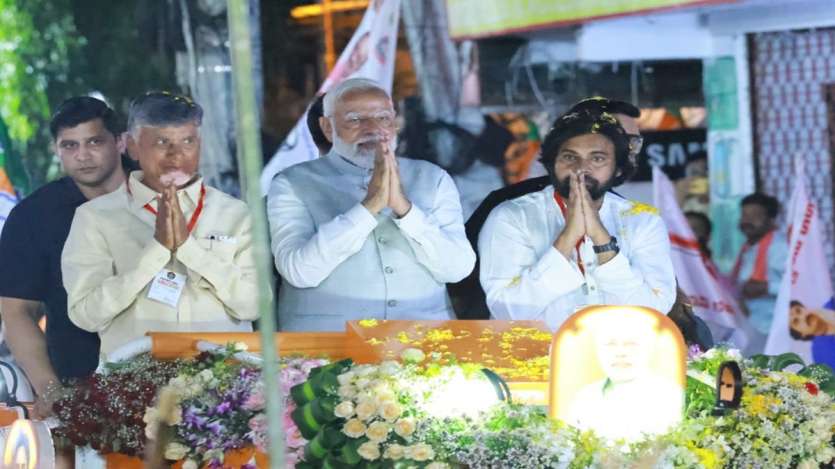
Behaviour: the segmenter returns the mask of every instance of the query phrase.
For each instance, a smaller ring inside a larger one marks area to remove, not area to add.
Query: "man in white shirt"
[[[251,322],[256,318],[258,293],[252,249],[250,212],[245,203],[204,184],[199,174],[201,107],[187,97],[163,92],[151,92],[137,98],[131,103],[128,127],[127,151],[139,162],[142,171],[132,171],[127,181],[112,193],[98,197],[77,208],[62,255],[62,274],[67,293],[70,320],[84,330],[100,333],[102,353],[109,354],[122,345],[151,331],[252,331]]]
[[[629,157],[629,138],[615,117],[608,113],[577,111],[559,117],[542,145],[542,161],[552,179],[552,185],[541,190],[503,203],[491,212],[478,238],[481,261],[480,278],[492,316],[497,319],[527,319],[542,320],[555,330],[574,312],[585,305],[598,304],[643,305],[664,313],[669,311],[675,299],[676,285],[670,254],[668,232],[654,207],[626,200],[608,191],[626,180],[636,168]]]
[[[367,318],[392,319],[448,319],[454,316],[443,284],[460,280],[473,269],[475,255],[465,236],[458,192],[450,176],[440,168],[428,162],[395,157],[396,138],[395,113],[389,95],[372,80],[350,79],[339,84],[325,95],[321,128],[333,144],[332,150],[322,158],[293,166],[281,172],[272,182],[268,196],[268,213],[275,264],[284,281],[278,298],[279,320],[281,330],[343,330],[345,321]]]

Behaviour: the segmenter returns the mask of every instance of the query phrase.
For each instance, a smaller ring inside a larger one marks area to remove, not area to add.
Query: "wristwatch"
[[[619,248],[616,236],[611,236],[609,242],[605,244],[601,245],[597,245],[593,246],[594,252],[598,254],[606,252],[614,251],[616,255],[619,251]]]

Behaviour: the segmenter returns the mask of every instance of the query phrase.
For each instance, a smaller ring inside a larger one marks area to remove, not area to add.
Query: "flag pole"
[[[272,273],[269,261],[272,257],[269,249],[267,224],[263,200],[260,193],[259,181],[262,168],[262,155],[259,132],[259,110],[256,105],[254,81],[252,75],[252,50],[249,23],[249,0],[228,0],[227,6],[231,48],[233,82],[235,97],[237,151],[242,191],[252,214],[253,250],[255,259],[259,296],[258,303],[263,361],[263,378],[265,387],[268,428],[268,452],[271,469],[284,468],[284,443],[281,413],[282,404],[278,379],[278,356],[275,344],[275,320],[272,301]]]

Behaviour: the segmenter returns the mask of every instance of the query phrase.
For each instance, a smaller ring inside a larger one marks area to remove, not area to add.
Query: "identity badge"
[[[148,298],[155,301],[165,304],[176,309],[185,286],[187,275],[164,269],[155,275],[148,293]]]

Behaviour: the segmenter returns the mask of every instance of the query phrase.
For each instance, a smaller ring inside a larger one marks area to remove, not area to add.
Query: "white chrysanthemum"
[[[340,418],[344,418],[346,419],[352,417],[354,414],[354,404],[350,401],[343,401],[335,407],[334,411],[334,415]]]
[[[337,381],[338,379],[339,384],[343,386],[351,384],[352,380],[356,377],[356,373],[352,371],[348,371],[337,376]]]
[[[338,394],[340,398],[345,399],[350,399],[355,397],[357,392],[353,386],[349,385],[343,385],[338,388]]]
[[[355,408],[355,411],[358,418],[364,421],[368,421],[375,416],[377,412],[377,408],[376,404],[372,401],[368,400],[364,400],[359,402]]]
[[[355,418],[347,421],[343,427],[342,432],[346,435],[352,438],[358,438],[364,435],[367,429],[366,425],[361,421]]]
[[[384,458],[394,460],[398,460],[403,458],[405,454],[405,447],[401,445],[397,444],[391,444],[386,447],[383,456]]]
[[[391,430],[391,425],[385,422],[380,421],[376,421],[369,426],[365,434],[370,440],[378,443],[386,440]]]
[[[437,461],[431,463],[424,468],[427,469],[449,469],[450,466],[446,463],[442,462],[437,462]]]
[[[394,429],[396,433],[400,436],[404,438],[411,436],[414,432],[416,428],[415,421],[411,418],[400,418],[394,425]]]
[[[371,461],[379,459],[381,455],[379,446],[375,442],[368,441],[359,446],[357,453],[364,459]]]
[[[400,406],[395,402],[384,402],[379,409],[379,415],[384,419],[389,422],[393,422],[397,420],[402,414],[402,410]]]
[[[427,461],[435,457],[435,453],[431,446],[425,443],[417,443],[419,444],[412,445],[405,448],[405,457],[420,462]]]

